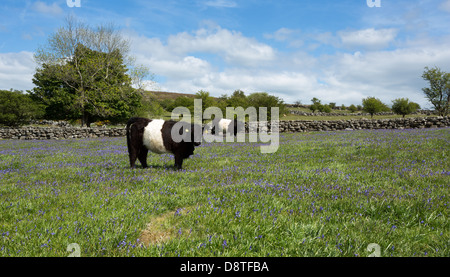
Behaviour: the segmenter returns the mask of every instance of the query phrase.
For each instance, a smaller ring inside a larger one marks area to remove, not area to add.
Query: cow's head
[[[193,143],[194,146],[198,146],[201,144],[203,137],[203,129],[201,125],[188,123],[186,122],[181,122],[181,121],[176,123],[173,127],[172,134],[172,139],[177,142],[184,142]]]

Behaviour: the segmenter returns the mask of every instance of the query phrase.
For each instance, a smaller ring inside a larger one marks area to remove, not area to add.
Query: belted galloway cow
[[[147,162],[148,151],[159,154],[166,153],[173,153],[175,160],[175,168],[179,170],[182,169],[183,160],[194,154],[195,146],[200,146],[202,139],[202,127],[198,125],[180,121],[179,122],[171,120],[167,121],[160,119],[150,119],[139,117],[132,117],[127,123],[126,128],[127,144],[129,155],[130,165],[133,169],[138,158],[143,168],[148,167]]]

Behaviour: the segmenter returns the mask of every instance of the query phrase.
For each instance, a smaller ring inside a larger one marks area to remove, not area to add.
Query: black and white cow
[[[235,136],[236,136],[238,132],[242,132],[244,129],[244,124],[236,119],[233,120],[224,118],[219,118],[221,119],[214,119],[211,131],[211,133],[215,135],[220,133],[220,130],[225,131],[223,132],[231,134]],[[218,126],[219,130],[216,130],[216,126]]]
[[[202,127],[198,125],[187,123],[188,122],[167,121],[160,119],[150,119],[138,117],[132,117],[127,123],[126,130],[128,151],[129,153],[130,165],[133,169],[138,158],[143,168],[147,168],[147,155],[149,150],[157,154],[168,153],[174,154],[175,160],[175,167],[181,170],[183,161],[194,153],[195,146],[200,146],[202,139]],[[180,130],[174,130],[175,134],[179,135],[176,140],[172,135],[172,130],[174,127]],[[197,127],[201,131],[195,131]]]

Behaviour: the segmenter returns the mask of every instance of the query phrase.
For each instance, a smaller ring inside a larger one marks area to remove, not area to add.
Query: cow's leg
[[[139,151],[138,158],[143,168],[147,168],[148,167],[147,163],[147,159],[148,149],[143,145],[142,145]]]
[[[129,153],[130,167],[133,168],[135,167],[135,162],[139,153],[138,149],[137,149],[133,146],[131,145],[129,149]]]
[[[175,154],[175,167],[177,170],[181,170],[182,168],[183,159],[181,155],[179,154]]]

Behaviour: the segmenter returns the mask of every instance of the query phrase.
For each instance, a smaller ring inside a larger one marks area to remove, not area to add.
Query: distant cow
[[[201,145],[202,135],[201,126],[185,122],[167,121],[159,119],[155,120],[137,117],[132,117],[127,123],[126,130],[128,151],[129,153],[130,165],[133,169],[138,158],[143,168],[147,168],[147,158],[148,150],[157,154],[168,153],[174,154],[175,158],[175,167],[181,170],[183,161],[194,153],[195,146]],[[178,138],[172,137],[172,128],[180,128],[174,131]],[[200,131],[195,132],[195,128],[200,128]]]
[[[230,119],[223,118],[219,119],[214,119],[213,121],[213,125],[211,131],[211,133],[215,135],[220,133],[218,132],[223,131],[226,133],[233,134],[235,137],[239,131],[240,133],[243,129],[244,125],[242,122],[237,121],[237,119],[232,120]],[[218,126],[220,130],[216,130],[216,126]]]

